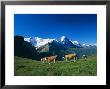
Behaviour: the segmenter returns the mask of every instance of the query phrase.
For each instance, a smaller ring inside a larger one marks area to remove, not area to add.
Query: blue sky
[[[97,39],[97,15],[95,14],[15,14],[14,17],[14,35],[19,35],[25,37],[34,37],[49,38],[53,38],[57,39],[61,37],[62,36],[66,36],[72,40],[76,40],[80,42],[81,43],[89,44],[93,44],[96,43]]]

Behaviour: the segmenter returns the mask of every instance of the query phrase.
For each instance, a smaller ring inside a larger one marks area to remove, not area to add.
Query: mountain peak
[[[60,38],[61,42],[65,40],[66,39],[68,38],[65,36],[63,36]]]

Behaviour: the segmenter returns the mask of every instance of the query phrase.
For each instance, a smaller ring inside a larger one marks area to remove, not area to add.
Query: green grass
[[[17,57],[15,55],[14,68],[14,75],[17,76],[96,76],[97,74],[97,63],[96,56],[92,56],[88,57],[86,61],[83,59],[79,59],[79,60],[75,62],[72,62],[68,61],[70,62],[62,61],[56,61],[56,63],[51,62],[53,63],[49,64],[47,63],[43,63],[40,61],[33,60],[25,58]]]

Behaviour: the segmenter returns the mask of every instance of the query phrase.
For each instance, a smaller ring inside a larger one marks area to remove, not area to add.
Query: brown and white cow
[[[57,56],[56,54],[56,56],[52,56],[46,57],[46,59],[50,65],[50,62],[54,61],[53,62],[55,63]]]
[[[74,59],[74,63],[77,59],[77,55],[75,54],[69,54],[65,55],[65,57],[66,61]]]
[[[41,61],[44,63],[46,60],[50,65],[50,62],[54,61],[53,62],[55,63],[57,55],[56,56],[52,56],[41,58]]]

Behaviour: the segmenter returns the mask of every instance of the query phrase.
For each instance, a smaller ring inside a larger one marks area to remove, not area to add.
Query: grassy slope
[[[96,76],[97,74],[97,65],[96,56],[90,56],[92,57],[88,57],[86,61],[83,59],[76,61],[78,62],[73,62],[57,61],[54,65],[53,61],[51,64],[46,63],[42,63],[39,61],[29,59],[17,57],[15,57],[14,67],[15,65],[14,71],[15,75],[20,76]]]

